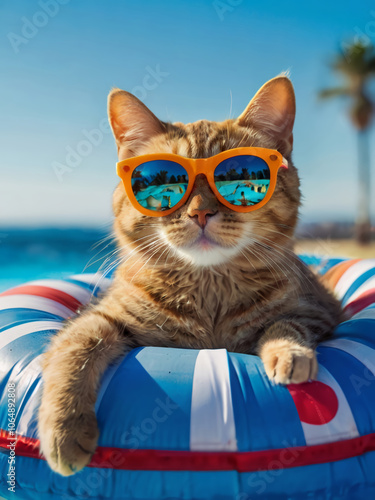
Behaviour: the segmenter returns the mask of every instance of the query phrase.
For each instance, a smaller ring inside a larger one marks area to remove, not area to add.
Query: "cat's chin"
[[[227,263],[239,252],[239,247],[224,247],[203,236],[202,236],[192,245],[184,247],[175,248],[178,254],[190,263],[199,267],[205,267],[214,266]]]
[[[214,266],[222,264],[227,263],[236,255],[238,251],[232,248],[230,249],[222,247],[217,247],[209,249],[203,251],[199,248],[191,248],[181,249],[182,248],[176,249],[178,254],[190,263],[196,266],[201,267],[207,267]]]

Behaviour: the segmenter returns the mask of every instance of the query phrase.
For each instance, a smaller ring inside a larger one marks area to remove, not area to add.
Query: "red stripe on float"
[[[375,433],[348,440],[311,446],[305,446],[250,452],[208,452],[157,450],[148,450],[140,449],[130,450],[111,447],[98,447],[88,467],[107,468],[122,470],[198,471],[214,471],[235,470],[239,472],[252,472],[266,470],[272,465],[272,469],[283,469],[337,461],[354,457],[375,450]],[[39,453],[39,440],[18,436],[15,450],[16,455],[39,459],[43,459]],[[9,436],[7,431],[0,430],[0,447],[5,448],[15,439]]]
[[[346,305],[344,311],[348,312],[350,317],[366,308],[367,307],[375,303],[375,288],[366,291],[354,300]]]
[[[54,289],[49,287],[36,285],[24,285],[9,290],[0,294],[0,296],[21,295],[28,295],[37,296],[49,299],[61,304],[73,311],[76,311],[82,304],[74,297],[62,291]]]

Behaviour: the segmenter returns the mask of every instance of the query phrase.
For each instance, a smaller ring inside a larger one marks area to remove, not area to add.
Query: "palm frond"
[[[337,87],[333,88],[323,89],[319,91],[318,96],[319,98],[324,99],[337,97],[344,96],[346,97],[351,95],[351,91],[350,88],[346,87]]]
[[[342,73],[350,79],[356,79],[361,78],[365,80],[370,77],[374,70],[373,68],[375,63],[374,61],[375,57],[374,48],[372,45],[365,45],[357,41],[356,43],[344,45],[337,56],[331,63],[331,67],[335,70]]]
[[[375,56],[371,58],[370,58],[368,62],[368,68],[369,72],[374,74],[375,72]]]

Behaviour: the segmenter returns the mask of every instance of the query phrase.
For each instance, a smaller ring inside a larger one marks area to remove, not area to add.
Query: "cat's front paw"
[[[64,476],[68,476],[77,472],[86,466],[90,461],[96,447],[99,435],[96,418],[94,411],[89,411],[78,415],[74,414],[66,415],[57,415],[52,412],[42,404],[39,414],[39,424],[40,450],[47,461],[52,470]]]
[[[315,379],[318,371],[318,365],[315,352],[312,348],[305,347],[286,339],[273,339],[266,342],[262,347],[260,351],[260,356],[264,364],[265,370],[269,378],[276,383],[280,384],[301,383]]]

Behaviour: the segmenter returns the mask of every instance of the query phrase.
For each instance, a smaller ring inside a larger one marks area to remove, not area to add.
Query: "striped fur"
[[[114,192],[115,229],[122,258],[111,287],[99,303],[93,305],[58,334],[45,357],[44,374],[44,389],[39,422],[42,450],[53,469],[67,476],[85,466],[95,448],[97,437],[93,406],[99,381],[106,367],[128,348],[145,345],[193,348],[225,348],[230,351],[261,354],[268,376],[279,383],[302,382],[315,377],[317,368],[315,349],[318,342],[328,337],[341,318],[341,307],[293,253],[293,233],[297,221],[300,198],[298,173],[291,159],[293,121],[295,109],[293,88],[287,77],[279,77],[269,82],[260,90],[240,117],[219,123],[203,120],[186,125],[160,122],[141,102],[126,92],[114,90],[109,97],[109,116],[117,143],[120,160],[135,155],[160,152],[173,153],[192,158],[208,157],[229,149],[244,146],[257,146],[277,149],[289,160],[289,169],[280,171],[274,196],[264,208],[250,213],[237,213],[220,204],[210,189],[205,176],[198,177],[190,197],[185,205],[168,217],[152,218],[140,214],[128,201],[121,183]],[[196,223],[196,215],[207,209],[209,214],[204,232],[215,245],[199,242],[204,230]]]

